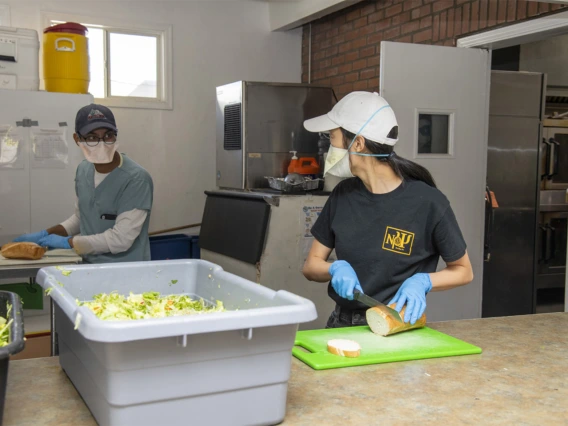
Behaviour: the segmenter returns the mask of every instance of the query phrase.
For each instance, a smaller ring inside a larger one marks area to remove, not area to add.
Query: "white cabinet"
[[[83,158],[80,150],[73,140],[75,117],[80,108],[93,102],[92,95],[80,95],[25,91],[0,90],[0,245],[8,242],[22,233],[35,232],[61,222],[73,213],[75,200],[74,179],[77,166]]]

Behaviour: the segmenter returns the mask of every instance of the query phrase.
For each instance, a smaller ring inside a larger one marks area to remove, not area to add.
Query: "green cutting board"
[[[427,327],[384,337],[373,334],[368,326],[302,331],[297,332],[293,354],[297,358],[316,370],[321,370],[346,367],[424,359],[463,355],[478,354],[482,352],[481,348]],[[349,358],[331,354],[327,350],[327,341],[333,339],[346,339],[353,340],[359,343],[361,347],[361,355],[356,358]]]

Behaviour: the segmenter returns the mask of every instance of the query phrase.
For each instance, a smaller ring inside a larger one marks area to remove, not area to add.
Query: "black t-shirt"
[[[352,178],[341,182],[332,193],[311,231],[313,236],[322,244],[336,250],[337,259],[347,261],[355,270],[364,292],[368,295],[384,303],[390,302],[403,282],[414,274],[435,272],[440,255],[445,262],[456,261],[465,255],[466,245],[454,214],[447,199],[439,190],[419,181],[405,181],[397,189],[385,194],[374,194],[368,191],[360,179]],[[342,298],[335,292],[330,283],[327,293],[341,306],[351,310],[364,309],[365,305]]]

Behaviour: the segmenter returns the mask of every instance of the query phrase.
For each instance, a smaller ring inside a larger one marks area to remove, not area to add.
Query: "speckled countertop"
[[[478,425],[568,425],[568,313],[433,323],[428,326],[483,348],[484,354],[320,371],[315,371],[293,358],[288,396],[287,413],[284,425],[398,425],[455,424]],[[88,410],[60,367],[56,357],[11,362],[4,420],[6,426],[50,425],[67,426],[96,425]]]

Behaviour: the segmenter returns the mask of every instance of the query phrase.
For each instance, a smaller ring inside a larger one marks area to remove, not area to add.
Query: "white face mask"
[[[371,120],[373,118],[382,110],[386,108],[391,108],[388,105],[381,108],[374,113],[361,128],[357,134],[353,138],[347,149],[334,148],[331,144],[327,155],[324,170],[324,175],[329,174],[342,178],[347,178],[354,177],[350,169],[349,154],[367,157],[374,157],[383,158],[390,157],[391,154],[370,154],[351,152],[349,150],[359,135]]]
[[[88,146],[86,143],[81,142],[79,145],[82,150],[86,160],[92,163],[97,164],[107,164],[112,162],[115,153],[118,147],[118,141],[111,145],[108,145],[100,141],[97,146],[93,147]]]
[[[340,149],[330,145],[326,159],[324,169],[324,176],[328,174],[338,177],[343,178],[349,178],[354,176],[351,172],[349,161],[349,154],[347,149]]]

